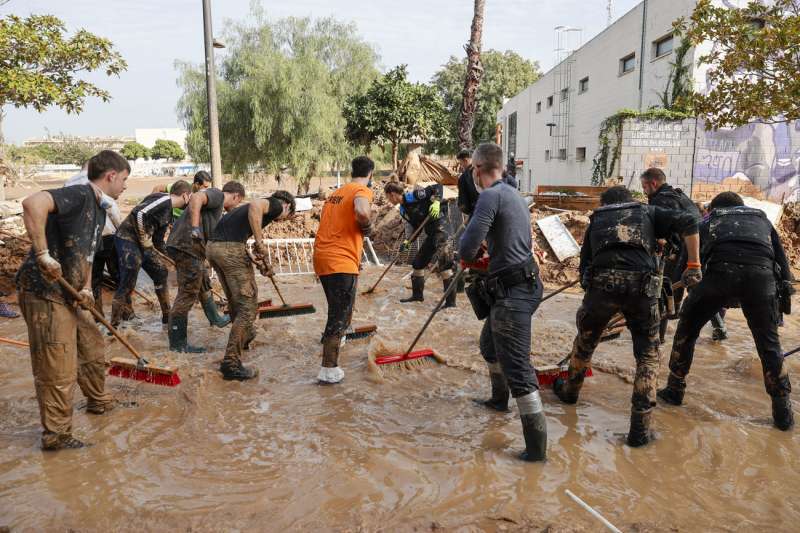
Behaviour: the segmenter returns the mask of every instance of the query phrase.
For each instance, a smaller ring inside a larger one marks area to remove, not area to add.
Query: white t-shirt
[[[110,206],[106,210],[107,215],[105,225],[102,232],[102,236],[113,235],[116,233],[117,226],[121,223],[121,213],[115,200],[107,195],[103,194],[103,201]],[[88,185],[89,183],[87,172],[83,171],[71,177],[65,182],[64,187],[79,185]]]

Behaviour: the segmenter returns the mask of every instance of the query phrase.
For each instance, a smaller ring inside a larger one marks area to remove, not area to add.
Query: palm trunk
[[[5,172],[2,168],[5,167],[5,142],[3,132],[3,121],[5,114],[2,108],[2,104],[0,104],[0,201],[6,201],[6,190],[5,192],[6,180]]]
[[[399,146],[399,142],[395,141],[396,142],[392,142],[392,151],[393,171],[397,172],[398,167],[398,160]]]
[[[475,0],[474,9],[474,15],[471,27],[470,41],[466,47],[468,61],[463,93],[462,106],[460,112],[458,134],[460,148],[472,148],[472,135],[475,119],[475,113],[477,105],[477,93],[483,74],[483,68],[480,60],[485,0]]]

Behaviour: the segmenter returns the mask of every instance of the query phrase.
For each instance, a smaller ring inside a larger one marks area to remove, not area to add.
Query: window
[[[541,112],[541,101],[536,103],[536,111],[537,113]]]
[[[559,149],[559,159],[564,161],[567,160],[567,151],[564,147],[563,149]]]
[[[549,161],[551,159],[550,154],[550,150],[548,149],[549,150],[545,150],[545,161]]]
[[[625,74],[634,70],[636,65],[636,58],[635,53],[633,53],[620,59],[620,75]]]
[[[582,162],[581,161],[586,161],[586,147],[577,147],[576,150],[576,161]]]
[[[589,77],[585,77],[579,81],[579,93],[583,93],[589,90]]]
[[[671,53],[673,49],[673,36],[669,35],[658,40],[653,43],[653,52],[654,58],[659,58],[663,56],[667,55]]]
[[[568,87],[563,89],[560,92],[561,98],[560,96],[562,102],[568,99],[569,92],[569,88]]]
[[[548,108],[553,106],[553,96],[549,96],[548,98],[547,96],[547,106]]]
[[[508,153],[516,153],[517,149],[516,142],[517,144],[517,113],[515,112],[510,114],[508,118],[508,145],[507,149]]]

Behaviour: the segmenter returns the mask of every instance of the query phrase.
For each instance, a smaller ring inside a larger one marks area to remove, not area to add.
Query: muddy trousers
[[[696,342],[703,327],[721,307],[738,300],[751,332],[762,366],[766,391],[771,397],[785,397],[791,393],[790,380],[784,364],[778,331],[779,313],[774,274],[771,268],[761,266],[726,263],[717,263],[709,266],[703,280],[691,290],[682,308],[671,351],[669,365],[672,376],[682,381],[690,371]]]
[[[326,323],[323,338],[341,338],[351,323],[357,288],[358,274],[337,273],[319,276],[327,302],[328,310]]]
[[[540,385],[530,359],[532,316],[541,301],[543,286],[537,275],[536,283],[531,282],[523,283],[504,290],[505,294],[496,296],[489,315],[486,319],[480,337],[480,350],[483,357],[490,366],[499,363],[513,397],[518,398],[538,390]]]
[[[599,287],[589,287],[576,316],[578,333],[574,341],[569,364],[569,376],[567,386],[570,395],[576,398],[595,350],[607,325],[615,314],[622,313],[632,337],[636,371],[631,401],[633,411],[646,411],[654,406],[659,365],[658,338],[660,318],[657,298],[652,298],[643,294],[637,282],[618,292],[607,291]]]
[[[45,300],[25,290],[18,293],[20,307],[27,326],[35,388],[43,430],[42,443],[45,448],[57,442],[59,435],[70,435],[72,430],[73,397],[76,383],[88,401],[88,408],[102,406],[112,401],[111,395],[105,391],[105,378],[104,341],[91,316],[87,311],[76,309],[71,305]]]
[[[175,261],[178,290],[170,311],[170,317],[186,317],[195,303],[206,296],[211,291],[206,284],[207,274],[204,260],[182,251],[174,248],[168,248],[169,256]]]
[[[102,292],[101,288],[105,270],[107,270],[110,278],[115,284],[119,284],[119,274],[116,250],[114,243],[115,239],[115,235],[107,235],[102,237],[102,249],[95,254],[92,266],[92,291],[96,302],[98,311],[103,312],[102,305]]]
[[[132,314],[130,295],[136,286],[139,270],[143,269],[153,281],[155,292],[161,306],[162,314],[169,314],[169,302],[167,281],[168,275],[168,270],[158,259],[154,250],[143,251],[138,243],[117,237],[115,243],[118,260],[119,275],[120,279],[114,297],[112,307],[112,323],[119,323],[121,316]]]
[[[240,363],[245,346],[249,344],[255,336],[255,320],[257,315],[258,301],[258,294],[253,265],[249,257],[244,243],[232,242],[212,241],[207,244],[206,252],[208,261],[217,273],[220,282],[227,298],[232,325],[222,366]]]

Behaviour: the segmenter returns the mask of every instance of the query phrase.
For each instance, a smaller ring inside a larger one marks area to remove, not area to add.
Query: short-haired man
[[[85,444],[72,436],[73,395],[76,382],[87,399],[87,413],[102,414],[111,408],[112,398],[105,390],[104,341],[87,310],[94,305],[90,272],[106,217],[103,195],[116,199],[124,191],[130,168],[128,163],[121,155],[106,149],[90,159],[88,169],[89,185],[79,185],[35,193],[23,200],[23,219],[32,244],[30,253],[18,271],[16,281],[19,302],[28,330],[33,376],[43,429],[41,446],[46,450],[81,447]],[[80,302],[74,302],[58,281],[60,276],[80,293]]]
[[[136,285],[139,269],[144,269],[153,281],[155,292],[161,308],[163,325],[168,323],[170,306],[167,282],[168,270],[162,260],[163,235],[173,220],[172,208],[183,208],[187,205],[192,190],[186,181],[178,180],[170,188],[170,193],[153,193],[149,195],[131,211],[117,230],[115,245],[117,250],[120,279],[112,304],[112,315],[111,324],[116,326],[124,319],[128,319],[133,313],[130,296]]]
[[[701,277],[696,219],[691,213],[642,204],[634,201],[630,191],[623,186],[608,188],[601,196],[601,206],[592,213],[584,238],[579,268],[585,295],[576,318],[578,329],[570,356],[568,380],[556,379],[553,392],[565,403],[576,403],[593,354],[607,325],[613,316],[622,312],[632,336],[636,370],[631,401],[630,429],[627,438],[628,446],[636,447],[649,443],[651,417],[655,399],[659,356],[658,349],[659,301],[662,279],[657,270],[655,257],[657,241],[677,233],[683,237],[689,259],[682,280],[690,287]]]
[[[447,236],[444,223],[446,212],[442,210],[441,203],[443,195],[443,186],[439,184],[417,189],[407,193],[399,182],[389,182],[383,187],[387,200],[393,205],[399,205],[401,217],[416,230],[424,223],[425,239],[420,246],[412,262],[412,296],[400,299],[401,303],[424,301],[425,272],[427,267],[437,256],[438,272],[443,281],[444,292],[448,290],[453,274],[453,253],[448,251]],[[456,307],[456,291],[451,291],[443,308]],[[401,246],[401,251],[408,250],[411,243],[406,240]],[[430,216],[429,222],[424,222]]]
[[[530,361],[531,331],[532,316],[540,303],[543,288],[532,252],[533,247],[528,206],[518,192],[502,181],[503,151],[497,144],[485,143],[478,146],[473,155],[473,174],[483,189],[459,245],[460,258],[471,263],[482,253],[482,243],[486,241],[490,258],[488,276],[475,282],[482,284],[479,293],[488,312],[481,336],[481,353],[486,361],[492,378],[493,396],[498,385],[502,386],[506,404],[508,400],[507,388],[515,399],[520,413],[526,448],[520,458],[530,461],[543,461],[546,455],[547,432],[537,377]],[[501,410],[499,406],[486,404],[491,408]]]
[[[247,250],[247,241],[252,236],[255,242],[253,247],[256,257],[267,264],[267,253],[262,231],[269,223],[293,216],[296,208],[294,196],[285,191],[277,191],[266,199],[258,199],[234,209],[223,216],[212,232],[210,241],[206,248],[206,256],[218,275],[228,301],[232,325],[224,357],[219,367],[224,379],[242,381],[254,378],[259,374],[257,369],[244,366],[241,361],[242,353],[255,337],[254,323],[256,318],[258,305],[258,290],[252,263]]]
[[[701,282],[690,291],[682,309],[674,338],[669,364],[670,371],[667,386],[658,392],[658,397],[665,402],[674,405],[681,405],[686,387],[686,379],[692,363],[695,344],[702,328],[719,308],[736,303],[740,304],[753,338],[763,368],[765,388],[772,401],[773,424],[780,430],[788,430],[794,425],[790,395],[791,385],[784,361],[778,330],[781,309],[779,303],[790,298],[793,293],[791,272],[783,247],[776,231],[762,210],[744,206],[742,197],[732,192],[723,192],[716,196],[709,205],[710,217],[700,225],[701,258],[706,270]]]
[[[204,348],[193,346],[188,342],[187,335],[188,314],[195,302],[199,299],[206,316],[212,326],[223,327],[230,323],[230,318],[221,316],[218,310],[211,291],[206,268],[206,244],[223,214],[238,206],[245,197],[244,187],[239,182],[231,181],[225,184],[221,190],[212,187],[202,189],[192,193],[187,207],[179,219],[174,223],[167,242],[167,251],[176,266],[178,292],[171,308],[168,327],[170,350],[182,352],[197,353],[205,352]]]
[[[457,158],[461,172],[458,182],[458,206],[464,215],[471,216],[475,208],[480,193],[483,189],[478,180],[474,175],[474,169],[471,158],[472,153],[468,150],[462,150],[458,153]],[[515,178],[504,170],[501,176],[501,181],[515,189],[517,188],[517,182]]]
[[[321,384],[336,384],[344,378],[344,371],[337,365],[341,340],[351,321],[361,258],[363,251],[363,238],[371,233],[370,207],[373,197],[371,186],[374,163],[367,156],[358,156],[352,162],[352,181],[336,190],[327,198],[322,210],[319,228],[315,239],[313,260],[315,272],[319,278],[324,290],[328,306],[328,315],[323,337],[323,354],[318,380]]]

